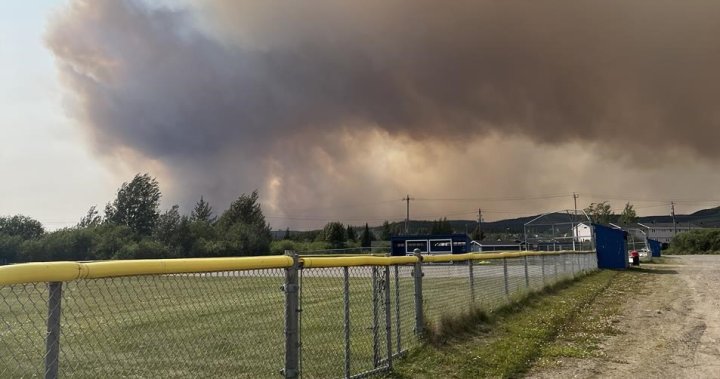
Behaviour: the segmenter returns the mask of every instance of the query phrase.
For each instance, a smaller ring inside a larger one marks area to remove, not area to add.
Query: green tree
[[[283,238],[285,240],[290,240],[291,236],[289,228],[290,227],[286,228]]]
[[[366,223],[360,238],[361,244],[361,246],[367,248],[371,247],[374,237],[372,233],[369,228],[368,224]]]
[[[598,203],[591,203],[588,207],[584,209],[585,213],[589,216],[592,222],[602,224],[606,224],[611,223],[615,215],[611,208],[610,204],[606,201]]]
[[[347,233],[345,228],[343,224],[339,222],[328,222],[323,229],[324,240],[330,244],[332,248],[342,248],[347,239]]]
[[[213,210],[209,203],[201,196],[200,200],[196,204],[192,212],[191,211],[190,221],[198,221],[208,223],[215,223],[216,218],[213,214]]]
[[[389,241],[392,235],[391,227],[388,221],[384,221],[382,225],[380,239],[384,241]]]
[[[153,231],[159,216],[158,208],[161,194],[157,180],[151,177],[147,173],[142,175],[138,174],[128,183],[123,183],[121,187],[118,191],[116,199],[112,203],[107,205],[105,209],[105,217],[107,222],[113,223],[119,225],[127,225],[134,232],[142,236],[149,236]]]
[[[620,223],[625,224],[632,224],[636,222],[637,222],[638,218],[633,206],[628,202],[625,206],[621,214],[619,219]]]
[[[46,232],[40,222],[27,216],[20,215],[16,215],[11,217],[0,217],[0,235],[15,236],[22,238],[23,240],[34,239],[41,236]]]
[[[179,212],[179,205],[173,205],[170,209],[166,211],[158,217],[153,235],[159,241],[167,245],[171,245],[175,244],[178,237],[179,228],[182,218]]]
[[[434,220],[432,224],[431,233],[432,234],[449,234],[453,233],[453,229],[450,223],[447,219],[448,218],[441,218],[443,219]]]
[[[96,227],[102,223],[102,218],[99,213],[95,205],[94,205],[89,208],[86,214],[79,222],[76,226],[79,228],[83,228]]]
[[[249,195],[243,194],[230,205],[229,209],[224,212],[217,221],[217,225],[222,241],[214,248],[217,255],[256,255],[269,253],[272,236],[270,227],[266,222],[259,201],[258,191],[254,191]]]
[[[357,241],[357,236],[354,229],[349,225],[347,225],[346,233],[347,235],[347,240],[353,242]]]

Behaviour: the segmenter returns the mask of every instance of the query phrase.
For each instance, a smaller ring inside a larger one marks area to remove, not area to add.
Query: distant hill
[[[484,233],[510,233],[515,234],[522,233],[524,225],[529,222],[540,215],[529,216],[482,223]],[[676,222],[681,223],[691,223],[703,227],[720,227],[720,207],[700,210],[688,215],[676,215]],[[456,233],[472,233],[477,227],[477,220],[448,220]],[[420,234],[429,233],[432,228],[433,221],[424,221],[412,220],[409,225],[410,229],[413,234]],[[673,221],[670,215],[663,215],[661,216],[646,216],[638,218],[640,223],[669,223]],[[549,223],[568,222],[568,215],[564,213],[550,213],[543,219],[543,223]],[[398,234],[402,234],[405,229],[405,222],[392,222],[390,225],[392,231]],[[370,228],[376,235],[380,235],[383,226],[374,226]],[[273,231],[274,238],[280,238],[284,235],[285,231]],[[360,231],[359,226],[356,231]]]

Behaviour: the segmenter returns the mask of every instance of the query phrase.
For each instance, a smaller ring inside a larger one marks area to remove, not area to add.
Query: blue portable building
[[[624,269],[628,267],[627,236],[627,232],[621,229],[613,228],[606,226],[597,224],[593,224],[596,241],[596,247],[598,263],[598,268],[605,269]]]
[[[458,254],[470,252],[470,244],[471,240],[467,234],[437,234],[435,235],[404,235],[391,237],[391,252],[392,256],[404,256],[413,253],[415,249],[419,249],[424,254]]]
[[[647,239],[648,245],[652,254],[652,257],[661,257],[662,243],[659,241],[651,239]]]

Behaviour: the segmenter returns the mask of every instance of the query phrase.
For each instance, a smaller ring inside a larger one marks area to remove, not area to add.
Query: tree
[[[11,217],[0,217],[0,235],[15,236],[22,238],[23,240],[34,239],[42,236],[45,232],[42,224],[38,221],[27,216],[20,215],[16,215]]]
[[[288,227],[285,232],[284,236],[283,237],[284,240],[290,240],[291,236],[290,232],[289,227]]]
[[[389,241],[392,235],[391,229],[390,225],[388,221],[384,221],[382,225],[381,236],[380,234],[380,239],[384,241]]]
[[[142,175],[137,174],[131,182],[122,184],[113,203],[107,205],[105,209],[105,214],[106,222],[122,225],[127,225],[131,230],[139,235],[146,236],[151,234],[159,217],[159,213],[158,209],[161,196],[159,185],[156,179],[151,177],[147,173]]]
[[[606,201],[598,203],[591,203],[588,207],[584,209],[585,213],[589,216],[592,222],[602,224],[606,224],[611,222],[613,218],[614,214],[611,209],[610,204]]]
[[[374,239],[374,237],[372,233],[369,228],[368,224],[366,223],[360,238],[362,248],[363,247],[367,247],[367,248],[371,247],[372,242]]]
[[[89,208],[89,209],[85,216],[81,219],[77,225],[78,228],[82,228],[95,227],[102,223],[102,218],[99,214],[98,210],[97,210],[95,204]]]
[[[476,241],[483,241],[485,238],[485,232],[480,229],[480,225],[478,225],[478,227],[474,229],[471,238]]]
[[[348,241],[354,242],[357,240],[357,236],[353,228],[349,225],[348,225],[346,230],[347,238]]]
[[[638,218],[633,206],[628,202],[625,206],[620,216],[620,223],[625,224],[631,224],[637,222]]]
[[[342,248],[346,240],[347,233],[345,228],[343,224],[339,222],[330,222],[323,227],[324,240],[329,243],[334,248]]]
[[[174,204],[171,208],[159,216],[154,232],[155,238],[166,245],[172,245],[176,243],[179,228],[182,218],[179,212],[179,206]]]
[[[453,230],[451,225],[447,218],[441,218],[443,219],[434,220],[432,224],[431,234],[449,234],[453,233]]]
[[[218,255],[256,255],[269,253],[272,236],[270,227],[266,222],[259,201],[257,189],[249,195],[243,194],[230,205],[229,209],[224,212],[217,221],[217,227],[221,235],[222,242],[219,247],[215,250]]]
[[[205,201],[202,195],[200,199],[196,204],[192,212],[191,211],[190,221],[196,221],[208,223],[215,223],[216,218],[213,214],[213,210],[209,203]]]

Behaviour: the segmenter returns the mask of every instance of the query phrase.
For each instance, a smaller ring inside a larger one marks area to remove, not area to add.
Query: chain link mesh
[[[285,294],[280,290],[285,281],[285,268],[208,273],[141,276],[78,280],[62,283],[59,364],[59,375],[65,377],[278,377],[285,358]],[[308,378],[354,377],[367,375],[389,367],[391,359],[420,344],[416,336],[415,291],[412,265],[320,268],[300,268],[300,359],[302,376]],[[595,255],[568,253],[526,256],[447,263],[423,264],[423,308],[425,320],[431,324],[476,308],[490,311],[530,292],[597,268]],[[47,283],[0,286],[0,377],[45,377],[48,328],[48,309],[50,294]]]

